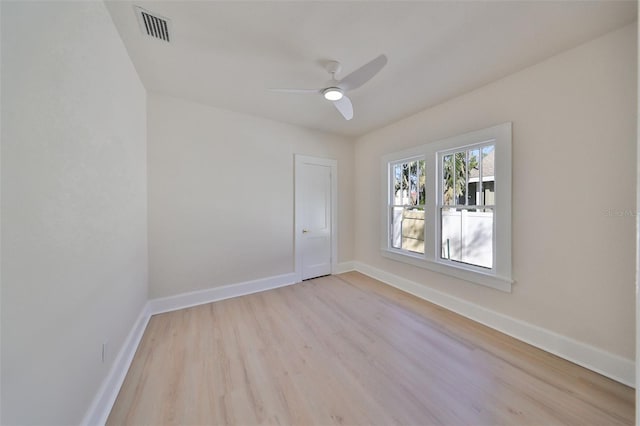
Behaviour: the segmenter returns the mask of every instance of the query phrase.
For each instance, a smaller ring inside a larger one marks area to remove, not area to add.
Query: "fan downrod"
[[[330,61],[326,63],[325,69],[331,74],[332,74],[333,79],[335,80],[335,75],[339,73],[341,70],[341,65],[339,62],[335,61]]]

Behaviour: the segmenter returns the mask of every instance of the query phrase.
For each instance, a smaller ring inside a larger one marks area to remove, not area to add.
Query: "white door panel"
[[[332,199],[333,181],[332,170],[335,166],[323,159],[296,156],[296,233],[296,247],[297,265],[302,280],[330,274],[332,263]]]

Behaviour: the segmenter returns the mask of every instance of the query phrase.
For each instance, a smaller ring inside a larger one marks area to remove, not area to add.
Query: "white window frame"
[[[506,292],[511,292],[512,282],[511,229],[512,164],[512,123],[508,122],[484,129],[452,137],[383,156],[381,163],[382,193],[383,206],[381,236],[381,253],[384,257],[434,271]],[[441,186],[440,180],[442,163],[441,154],[480,144],[491,144],[495,145],[494,184],[495,197],[494,212],[494,252],[492,269],[484,268],[440,258],[441,249],[440,234],[441,219],[439,210]],[[391,220],[389,208],[391,172],[390,164],[396,164],[404,159],[423,156],[426,162],[425,179],[425,253],[421,254],[393,248],[391,244],[390,226]]]

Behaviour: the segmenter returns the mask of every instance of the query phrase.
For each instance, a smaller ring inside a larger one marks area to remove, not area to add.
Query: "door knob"
[[[306,229],[304,229],[303,228],[302,233],[307,233],[310,231]]]

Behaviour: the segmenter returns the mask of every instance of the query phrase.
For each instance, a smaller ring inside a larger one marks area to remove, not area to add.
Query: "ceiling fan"
[[[353,107],[351,101],[346,95],[348,91],[356,89],[360,87],[375,76],[387,63],[387,58],[383,53],[377,57],[340,80],[336,80],[336,75],[341,71],[341,64],[336,61],[331,61],[326,64],[325,68],[331,74],[332,78],[326,87],[318,89],[270,89],[271,91],[289,93],[312,94],[321,94],[326,100],[331,101],[336,108],[347,121],[353,119]]]

